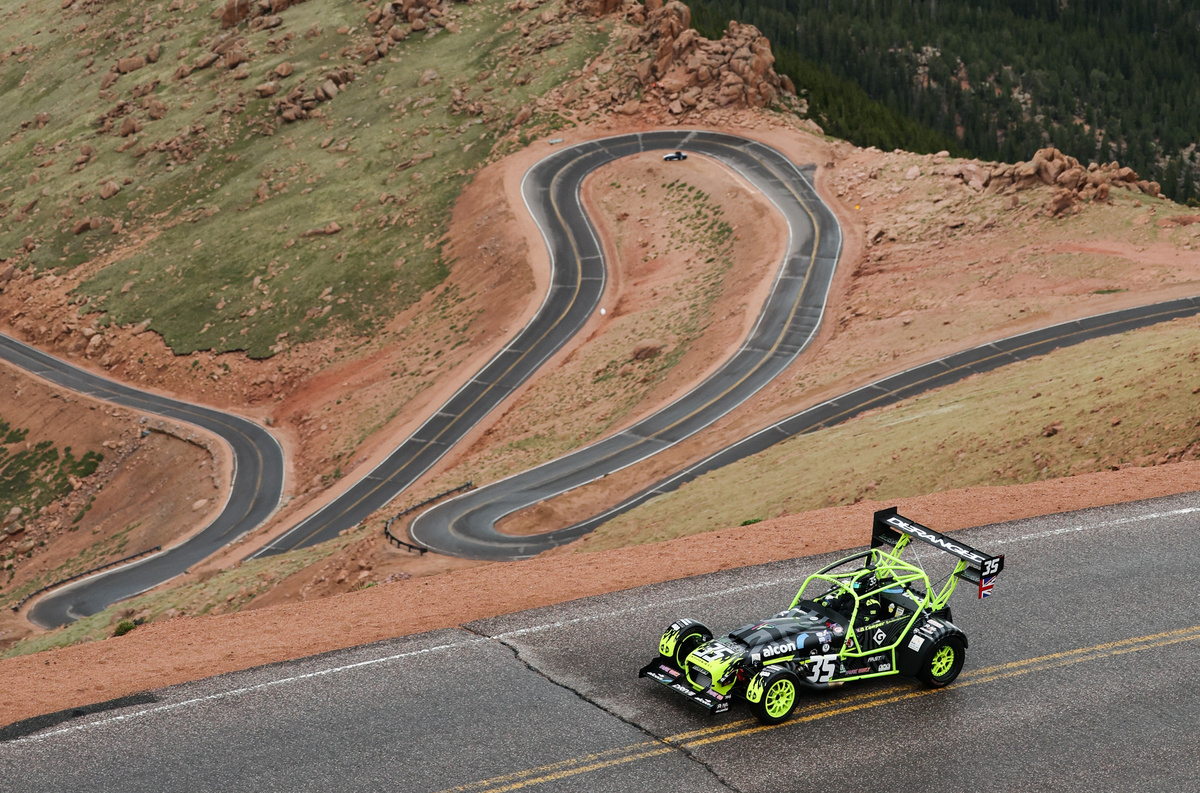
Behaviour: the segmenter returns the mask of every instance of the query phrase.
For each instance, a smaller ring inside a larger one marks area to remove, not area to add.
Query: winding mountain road
[[[706,427],[750,398],[790,365],[816,334],[841,248],[841,231],[833,212],[821,201],[807,176],[781,153],[761,143],[714,133],[689,132],[630,135],[575,146],[544,162],[548,170],[533,177],[534,190],[545,183],[554,212],[533,212],[545,232],[554,262],[582,254],[589,260],[603,255],[578,198],[579,185],[586,173],[618,157],[650,149],[681,149],[710,156],[738,172],[776,206],[789,226],[789,243],[771,292],[748,339],[720,368],[687,394],[629,428],[558,459],[465,494],[419,515],[409,530],[415,541],[433,550],[456,556],[481,559],[521,559],[571,540],[592,528],[573,528],[527,537],[500,535],[493,526],[503,516],[608,475],[662,451]],[[574,195],[571,204],[559,203],[552,189],[555,173],[564,173],[562,186]],[[531,209],[544,203],[526,191]],[[571,164],[558,172],[557,158]]]
[[[543,233],[551,257],[552,275],[549,292],[534,319],[498,354],[383,462],[339,497],[255,554],[265,556],[325,541],[362,521],[406,489],[581,329],[596,308],[607,278],[602,246],[579,197],[583,179],[596,168],[619,158],[647,151],[684,149],[714,158],[740,173],[779,208],[791,230],[788,248],[772,292],[750,339],[722,368],[691,393],[632,428],[554,464],[554,480],[544,485],[545,467],[523,475],[522,482],[534,481],[514,500],[488,501],[484,512],[472,511],[471,521],[490,528],[489,518],[498,508],[509,511],[599,477],[665,449],[732,410],[783,370],[809,342],[818,326],[841,245],[840,229],[832,212],[820,201],[806,175],[782,154],[764,144],[731,135],[702,131],[655,131],[601,139],[570,146],[536,163],[521,183],[526,205]],[[496,554],[467,551],[459,544],[443,541],[437,528],[419,539],[434,550],[483,558],[515,558],[531,554],[508,549]],[[502,490],[489,486],[486,493],[515,493],[509,480]],[[488,544],[512,545],[489,536]]]
[[[659,131],[594,140],[563,149],[531,167],[521,186],[526,204],[542,232],[553,262],[550,288],[533,320],[391,455],[343,494],[252,556],[265,556],[322,542],[357,524],[399,495],[580,330],[597,306],[607,278],[602,247],[579,199],[582,179],[595,168],[618,158],[647,151],[683,149],[712,157],[738,172],[772,201],[789,225],[789,244],[770,295],[748,340],[713,375],[680,399],[624,431],[551,462],[438,505],[419,516],[410,529],[415,540],[441,553],[479,559],[522,559],[582,536],[613,516],[714,469],[750,455],[788,437],[843,421],[860,413],[998,366],[1097,337],[1200,312],[1200,298],[1186,298],[1072,321],[969,349],[893,375],[784,419],[652,485],[605,512],[561,530],[524,537],[504,536],[493,528],[502,517],[641,461],[706,427],[746,400],[786,368],[815,336],[842,243],[835,216],[817,196],[807,175],[778,151],[749,139],[705,131]],[[244,419],[140,391],[87,372],[1,335],[0,357],[60,385],[102,399],[195,424],[222,436],[234,451],[234,489],[220,516],[199,534],[169,550],[51,592],[30,608],[30,620],[47,627],[78,619],[169,579],[264,521],[278,505],[284,477],[283,452],[267,431]]]
[[[262,427],[247,419],[136,389],[82,369],[0,333],[0,358],[45,380],[87,396],[194,425],[220,436],[232,449],[234,466],[230,493],[223,509],[210,524],[187,540],[166,550],[53,591],[37,600],[27,615],[33,623],[51,628],[96,613],[111,604],[137,594],[179,574],[268,519],[278,504],[284,487],[284,452],[273,436]]]

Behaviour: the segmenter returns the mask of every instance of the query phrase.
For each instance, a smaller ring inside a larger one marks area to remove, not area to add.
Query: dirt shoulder
[[[944,531],[1088,507],[1191,491],[1200,475],[1200,461],[1092,474],[1003,488],[969,488],[881,504],[870,501],[779,518],[667,542],[589,554],[542,557],[519,563],[502,563],[381,585],[362,591],[215,617],[174,619],[144,626],[122,637],[0,661],[0,725],[36,715],[277,661],[292,659],[393,637],[460,625],[469,621],[633,587],[730,568],[861,546],[868,542],[873,510],[895,504],[905,514]],[[569,586],[547,586],[546,582],[569,582]]]

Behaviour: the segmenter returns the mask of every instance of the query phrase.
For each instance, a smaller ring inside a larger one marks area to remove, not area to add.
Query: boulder
[[[251,3],[247,0],[228,0],[221,14],[221,22],[222,28],[229,28],[233,27],[251,15]]]
[[[1058,189],[1045,206],[1046,213],[1052,217],[1056,217],[1060,216],[1069,209],[1077,204],[1077,194],[1073,191],[1065,189]]]
[[[662,341],[656,338],[648,338],[640,341],[634,346],[631,355],[632,360],[646,360],[651,359],[659,355],[662,351],[664,345]]]
[[[118,60],[116,66],[118,72],[122,74],[127,74],[145,67],[147,63],[146,59],[141,56],[130,56]]]
[[[120,185],[115,181],[109,180],[100,185],[100,196],[103,201],[113,197],[119,193],[121,189]]]

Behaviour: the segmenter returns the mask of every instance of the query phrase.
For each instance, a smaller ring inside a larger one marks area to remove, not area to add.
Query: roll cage
[[[913,627],[914,622],[923,614],[927,616],[944,610],[960,579],[979,585],[981,598],[1003,566],[1004,556],[989,556],[899,515],[894,507],[875,512],[871,548],[834,562],[806,578],[789,607],[805,606],[835,610],[847,619],[847,637],[839,653],[840,658],[852,658],[894,650]],[[933,593],[928,575],[922,567],[900,558],[914,536],[958,558],[940,591]],[[895,620],[906,618],[902,630],[888,632],[894,640],[885,645],[870,646],[858,636],[858,631],[887,623],[894,626],[898,623],[885,619],[864,621],[864,603],[871,600],[898,602],[892,595],[901,595],[907,611]],[[815,584],[822,591],[806,598]]]

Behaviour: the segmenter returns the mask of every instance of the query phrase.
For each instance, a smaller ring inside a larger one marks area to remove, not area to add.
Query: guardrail
[[[426,553],[428,549],[408,542],[397,537],[390,531],[391,525],[396,521],[434,502],[451,495],[474,488],[473,481],[468,481],[458,487],[447,490],[409,507],[395,515],[386,522],[384,529],[384,534],[387,539],[398,547],[402,547],[422,555]]]
[[[30,593],[15,605],[11,607],[13,612],[17,612],[29,600],[43,593],[59,586],[135,559],[161,550],[163,546],[159,545],[93,568],[66,578],[56,581]]]

